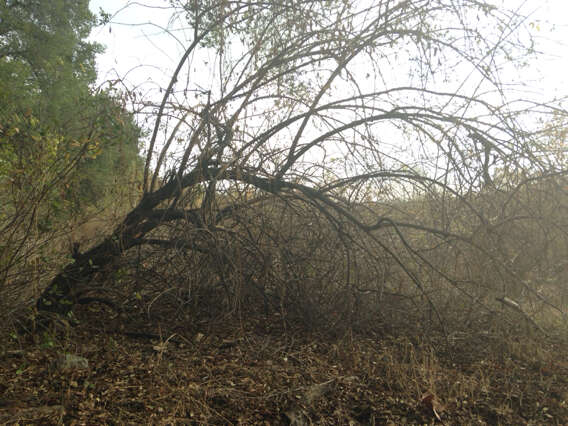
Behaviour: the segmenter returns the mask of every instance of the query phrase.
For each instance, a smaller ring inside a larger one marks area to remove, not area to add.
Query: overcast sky
[[[122,0],[91,0],[90,4],[93,11],[97,12],[101,8],[107,13],[116,14],[111,25],[93,30],[92,39],[106,46],[106,52],[98,58],[99,77],[102,81],[122,76],[130,84],[151,87],[155,81],[154,89],[159,85],[165,86],[183,51],[183,47],[159,28],[168,26],[171,10],[166,9],[167,1],[161,0],[148,0],[141,2]],[[494,4],[504,4],[507,8],[523,3],[525,12],[533,12],[528,22],[533,22],[538,43],[536,47],[547,53],[547,58],[532,64],[530,70],[524,70],[523,79],[549,99],[555,96],[562,97],[568,95],[568,0],[495,0]],[[150,9],[138,6],[136,2],[154,6]],[[124,8],[129,2],[135,5]],[[532,81],[540,77],[542,81]],[[176,34],[182,38],[184,34]]]

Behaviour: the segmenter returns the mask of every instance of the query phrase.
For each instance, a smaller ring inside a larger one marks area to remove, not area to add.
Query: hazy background
[[[171,12],[167,1],[157,0],[142,2],[119,0],[93,0],[89,3],[94,13],[101,9],[113,16],[111,24],[97,29],[92,34],[92,39],[106,46],[106,51],[98,59],[99,80],[104,81],[108,79],[123,78],[127,84],[140,87],[147,94],[167,85],[170,76],[178,61],[191,34],[185,34],[181,27],[182,21],[170,22]],[[501,0],[499,7],[517,8],[528,17],[526,24],[535,37],[536,49],[546,54],[544,58],[531,64],[518,75],[504,76],[504,80],[512,80],[517,83],[525,83],[533,91],[537,90],[546,99],[561,98],[568,94],[568,2],[564,0]],[[214,58],[194,58],[194,66],[207,66]],[[178,41],[164,32],[163,28],[169,28]]]

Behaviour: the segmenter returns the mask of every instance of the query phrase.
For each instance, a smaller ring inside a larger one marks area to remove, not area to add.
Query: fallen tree
[[[182,242],[186,250],[207,251],[201,243],[215,232],[228,232],[222,225],[234,219],[240,211],[253,209],[267,193],[283,199],[298,199],[322,215],[341,241],[346,264],[344,278],[348,287],[367,292],[354,284],[355,254],[360,252],[356,234],[364,233],[402,272],[436,314],[436,305],[418,272],[424,269],[480,305],[487,301],[448,271],[442,258],[437,265],[425,251],[444,245],[450,252],[463,243],[475,249],[500,273],[516,278],[498,237],[499,224],[513,220],[504,206],[475,202],[484,194],[513,194],[533,179],[560,178],[567,169],[546,147],[547,133],[533,127],[529,118],[537,114],[564,113],[556,106],[516,98],[503,81],[503,64],[533,56],[530,42],[524,42],[523,15],[474,0],[374,1],[363,4],[338,1],[244,3],[239,1],[172,2],[172,13],[184,18],[192,29],[192,40],[182,56],[159,105],[147,151],[143,194],[138,204],[102,243],[80,254],[47,287],[37,302],[38,309],[65,314],[72,310],[89,278],[134,247],[145,245],[179,246],[180,241],[157,238],[151,233],[170,222],[181,221],[204,237]],[[217,66],[184,71],[192,57],[204,51],[215,51]],[[428,197],[432,211],[418,211],[413,207]],[[540,294],[528,284],[517,284],[539,298]],[[203,74],[208,75],[206,89],[202,86]]]

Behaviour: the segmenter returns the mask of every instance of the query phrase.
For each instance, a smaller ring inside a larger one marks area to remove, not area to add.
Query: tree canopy
[[[86,96],[89,84],[96,80],[95,57],[102,50],[100,45],[85,41],[95,23],[95,17],[88,9],[89,0],[79,1],[58,0],[47,2],[40,2],[24,0],[20,1],[6,0],[0,6],[1,19],[0,26],[0,58],[2,62],[3,90],[10,90],[11,95],[20,94],[15,99],[25,99],[24,93],[34,94],[36,102],[43,104],[44,113],[49,114],[50,120],[55,120],[72,111],[73,100],[80,94]]]
[[[475,0],[278,1],[254,2],[219,0],[201,2],[171,0],[172,20],[186,29],[187,44],[160,102],[142,101],[155,112],[155,123],[147,145],[143,195],[138,205],[103,243],[85,253],[52,282],[37,306],[67,313],[71,304],[61,304],[81,280],[133,246],[151,245],[182,248],[194,254],[212,252],[198,242],[208,241],[218,249],[219,240],[226,251],[219,275],[225,275],[231,246],[241,244],[250,256],[247,269],[261,273],[263,261],[249,253],[260,253],[283,237],[282,230],[252,232],[258,217],[254,208],[272,194],[301,218],[309,211],[313,218],[302,223],[304,241],[313,233],[336,235],[343,265],[333,282],[356,298],[357,292],[382,292],[386,285],[367,277],[361,287],[355,273],[357,262],[388,262],[433,308],[434,304],[418,271],[430,270],[429,278],[477,301],[484,299],[467,286],[473,279],[447,273],[445,256],[429,258],[440,246],[460,265],[469,248],[488,261],[514,287],[538,294],[509,267],[511,248],[499,240],[499,232],[520,219],[508,198],[535,180],[565,175],[565,165],[551,160],[538,119],[564,113],[559,106],[532,99],[507,81],[507,74],[537,57],[524,16],[518,11]],[[170,227],[181,222],[188,237],[157,238],[153,232]],[[317,232],[304,227],[316,218],[323,223]],[[312,267],[302,271],[304,281],[314,280]]]
[[[127,111],[119,92],[93,87],[96,80],[95,57],[103,50],[99,44],[85,40],[97,21],[88,8],[89,2],[60,0],[46,2],[6,0],[0,3],[0,227],[7,236],[5,244],[0,246],[0,282],[4,282],[11,268],[30,257],[30,238],[35,228],[40,234],[57,229],[60,221],[68,221],[91,206],[101,202],[109,191],[109,185],[123,185],[133,178],[140,165],[138,159],[138,140],[140,132],[131,113]]]

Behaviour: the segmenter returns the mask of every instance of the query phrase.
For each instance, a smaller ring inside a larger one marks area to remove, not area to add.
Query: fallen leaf
[[[444,410],[445,408],[434,394],[430,392],[427,392],[421,397],[420,404],[427,409],[431,411],[434,415],[436,419],[442,422],[440,415]]]

